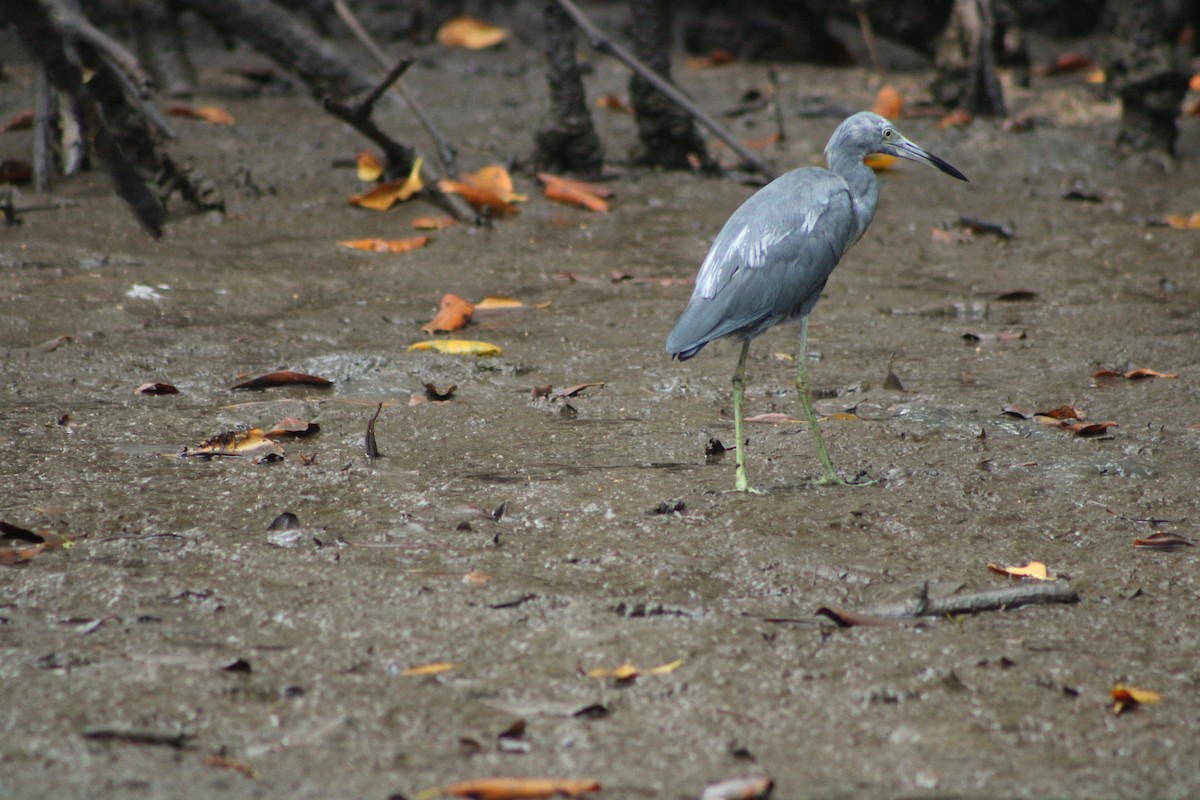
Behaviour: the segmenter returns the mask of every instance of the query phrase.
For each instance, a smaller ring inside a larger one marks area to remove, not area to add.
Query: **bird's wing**
[[[691,301],[669,337],[668,349],[674,352],[698,349],[703,344],[726,335],[741,333],[753,336],[777,323],[809,311],[856,230],[855,213],[847,184],[828,170],[808,168],[789,172],[748,199],[726,222],[701,266]]]

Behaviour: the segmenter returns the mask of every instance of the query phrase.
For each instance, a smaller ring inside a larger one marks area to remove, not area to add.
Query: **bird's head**
[[[859,161],[866,156],[876,152],[924,163],[960,180],[969,180],[960,171],[942,159],[928,152],[905,137],[892,122],[877,114],[870,112],[860,112],[842,122],[831,137],[825,151],[826,160],[832,165],[835,160],[849,156]]]

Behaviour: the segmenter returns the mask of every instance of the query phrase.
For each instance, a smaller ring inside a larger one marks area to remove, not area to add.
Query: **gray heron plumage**
[[[798,318],[801,322],[796,385],[824,471],[820,483],[845,483],[834,471],[822,440],[808,390],[806,358],[808,318],[835,266],[871,223],[878,203],[878,182],[873,170],[864,163],[864,157],[878,152],[928,164],[957,179],[968,180],[956,168],[906,139],[890,121],[874,113],[862,112],[845,119],[834,131],[824,151],[829,168],[806,167],[789,172],[763,187],[735,211],[718,234],[700,268],[691,299],[668,336],[666,351],[682,361],[693,357],[709,342],[724,337],[739,337],[743,343],[733,382],[737,466],[735,489],[751,492],[745,470],[742,404],[745,385],[745,366],[751,340],[774,326]]]

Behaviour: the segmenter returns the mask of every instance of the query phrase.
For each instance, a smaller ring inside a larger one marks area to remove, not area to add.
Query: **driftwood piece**
[[[594,49],[613,56],[637,73],[655,88],[688,112],[692,117],[727,145],[741,158],[745,165],[769,179],[773,179],[778,175],[773,166],[756,156],[719,123],[687,98],[676,86],[649,69],[623,47],[598,30],[571,0],[552,0],[565,11],[579,28],[584,31]]]
[[[635,70],[630,79],[630,94],[640,141],[633,155],[635,161],[645,165],[670,169],[687,169],[697,165],[709,172],[719,169],[711,158],[687,111],[674,103]],[[670,80],[670,62],[671,14],[668,0],[630,0],[631,24],[635,55],[665,80]]]
[[[1121,121],[1117,144],[1132,151],[1156,151],[1172,154],[1178,134],[1177,119],[1187,87],[1187,77],[1174,46],[1174,36],[1164,0],[1141,0],[1135,3],[1114,3],[1115,27],[1109,44],[1106,71],[1109,86],[1121,99]]]
[[[599,174],[603,166],[604,153],[587,106],[580,65],[576,59],[574,26],[570,17],[552,0],[545,0],[543,10],[543,39],[550,107],[549,118],[535,136],[536,147],[535,160],[539,169],[554,172],[573,172],[588,175]]]
[[[957,593],[937,598],[929,598],[927,581],[910,599],[873,607],[858,612],[834,607],[822,607],[815,613],[829,618],[842,627],[887,624],[900,620],[910,620],[925,617],[941,617],[1012,609],[1026,605],[1060,603],[1077,603],[1080,597],[1065,580],[1023,583],[1014,586],[964,594]]]

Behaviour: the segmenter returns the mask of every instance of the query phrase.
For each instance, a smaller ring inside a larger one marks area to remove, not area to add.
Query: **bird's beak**
[[[920,162],[936,168],[953,177],[963,181],[968,181],[967,177],[956,168],[937,156],[930,153],[907,139],[904,139],[900,142],[892,145],[891,154],[900,157]]]

